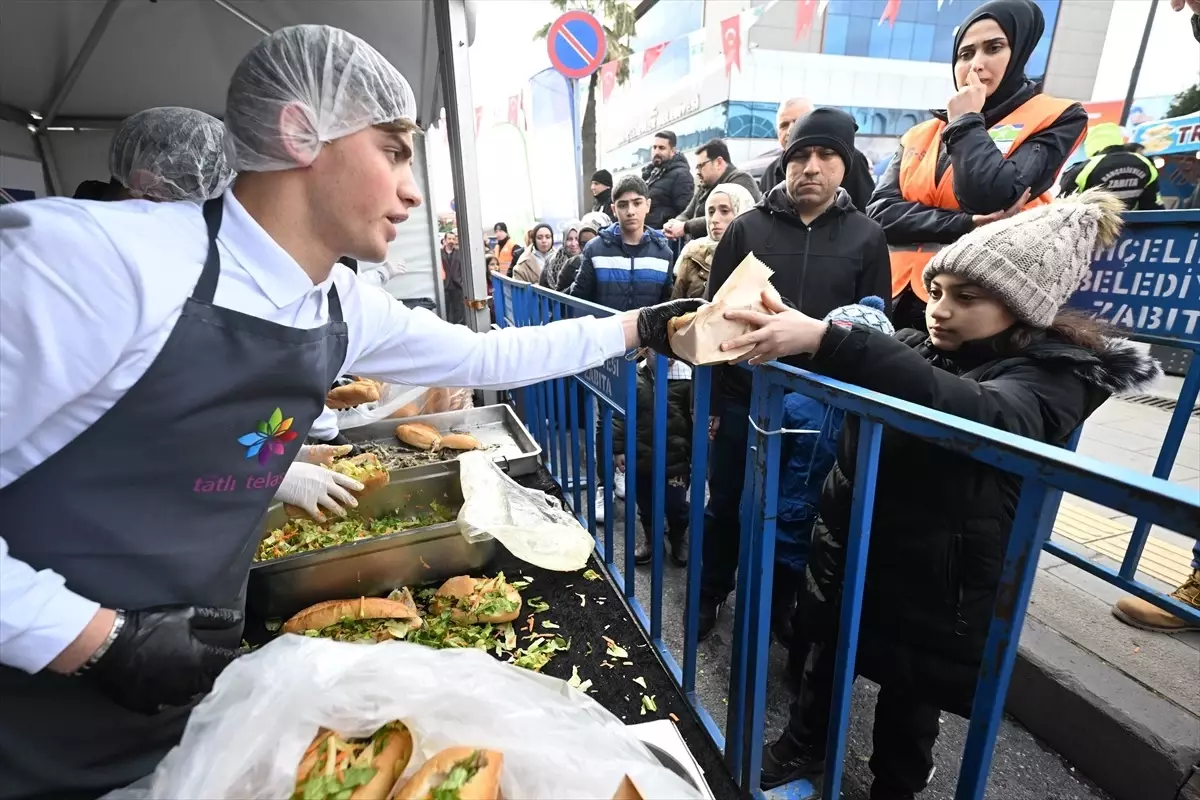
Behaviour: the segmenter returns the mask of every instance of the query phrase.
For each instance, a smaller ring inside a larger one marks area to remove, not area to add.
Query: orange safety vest
[[[937,182],[936,175],[941,137],[947,123],[935,118],[912,127],[900,138],[903,149],[899,173],[899,185],[904,200],[947,210],[962,211],[953,190],[953,166],[949,166]],[[1006,158],[1030,137],[1050,127],[1075,102],[1038,93],[991,128],[989,133]],[[943,246],[939,243],[889,247],[892,278],[892,295],[897,298],[907,286],[926,303],[929,299],[922,277],[924,267]],[[1025,210],[1050,202],[1051,198],[1047,192],[1027,202]],[[1078,146],[1086,132],[1081,132],[1080,138],[1071,149]]]
[[[493,248],[493,253],[499,261],[500,268],[506,272],[512,266],[512,256],[516,243],[510,235],[503,246],[498,245]]]

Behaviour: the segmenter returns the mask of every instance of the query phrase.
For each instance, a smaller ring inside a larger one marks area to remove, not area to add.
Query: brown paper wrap
[[[746,323],[725,319],[724,312],[728,310],[750,310],[770,314],[761,301],[762,292],[771,289],[770,278],[774,272],[751,252],[747,255],[713,297],[712,301],[699,309],[689,323],[669,337],[670,347],[676,356],[695,365],[710,365],[734,362],[754,348],[749,346],[727,351],[720,351],[721,344],[751,331],[753,327]]]

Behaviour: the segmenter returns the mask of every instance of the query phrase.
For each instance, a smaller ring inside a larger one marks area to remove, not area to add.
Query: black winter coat
[[[851,164],[846,171],[841,187],[847,191],[856,208],[866,210],[875,189],[875,182],[870,163],[865,155],[856,149]],[[764,196],[787,177],[785,167],[781,162],[783,154],[782,149],[775,160],[766,168],[759,180],[759,188]]]
[[[952,243],[974,228],[973,215],[983,215],[1009,209],[1028,188],[1034,198],[1047,191],[1053,184],[1058,173],[1085,133],[1088,119],[1087,111],[1078,103],[1071,105],[1050,127],[1031,137],[1005,157],[990,136],[989,129],[1039,92],[1040,87],[1031,80],[1009,100],[988,112],[966,114],[947,126],[942,134],[936,167],[938,181],[953,164],[954,192],[961,211],[943,209],[903,200],[899,176],[903,146],[899,147],[877,185],[865,213],[883,226],[889,244]],[[934,116],[946,121],[945,111],[933,111]]]
[[[1019,478],[890,428],[883,429],[860,639],[860,672],[871,679],[892,684],[956,714],[969,713],[1021,482]],[[1110,341],[1100,353],[1056,340],[1047,333],[1024,350],[1001,355],[993,340],[971,343],[951,354],[933,348],[925,334],[906,329],[893,338],[865,328],[830,327],[810,367],[828,376],[1042,442],[1059,445],[1112,393],[1141,386],[1157,377],[1157,364],[1125,341]],[[840,438],[837,462],[823,489],[807,574],[806,621],[816,641],[834,642],[851,509],[859,428],[857,418],[848,416]]]
[[[689,476],[691,467],[692,405],[692,382],[688,380],[667,380],[666,475],[668,479]],[[637,386],[637,472],[645,478],[649,478],[653,455],[653,421],[654,387],[653,364],[638,371]],[[614,443],[619,450],[622,446],[624,433],[624,417],[613,416]]]
[[[593,196],[592,212],[602,212],[610,217],[614,217],[614,213],[611,207],[612,203],[612,191],[611,187],[601,192],[601,194]]]
[[[762,193],[750,174],[731,165],[729,165],[717,183],[712,186],[697,185],[693,196],[688,205],[676,219],[685,222],[685,232],[689,238],[698,239],[707,236],[707,228],[706,205],[708,197],[716,186],[727,183],[736,184],[746,189],[756,203],[761,201]]]
[[[885,236],[878,225],[856,210],[846,190],[839,188],[835,203],[809,226],[805,226],[790,206],[785,186],[777,186],[753,209],[733,219],[714,251],[706,295],[710,300],[750,251],[774,271],[771,282],[782,298],[807,315],[819,319],[837,307],[857,302],[867,295],[882,297],[890,312],[891,281],[889,256]],[[725,406],[748,407],[752,375],[738,366],[716,366],[714,372],[711,414],[718,415]]]
[[[687,207],[694,193],[694,180],[689,163],[683,153],[677,153],[657,168],[652,164],[643,169],[642,176],[648,185],[651,205],[645,221],[646,227],[660,230],[667,221],[676,217]]]

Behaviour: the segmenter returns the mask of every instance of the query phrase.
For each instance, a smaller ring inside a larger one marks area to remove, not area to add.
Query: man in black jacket
[[[875,184],[870,163],[864,154],[854,148],[852,152],[852,161],[846,169],[842,184],[857,209],[864,212],[875,188]],[[777,112],[777,132],[781,149],[786,147],[790,130],[793,125],[812,111],[812,104],[807,98],[793,97],[781,104]],[[785,180],[786,164],[780,149],[778,158],[766,168],[759,180],[759,187],[763,195],[769,194],[770,190]]]
[[[676,150],[677,138],[673,131],[665,130],[655,134],[652,149],[652,163],[642,170],[642,178],[648,184],[651,206],[644,225],[649,228],[661,229],[667,221],[679,215],[688,205],[693,195],[694,183],[689,165],[685,156]]]
[[[785,180],[770,191],[756,208],[736,218],[724,233],[715,252],[708,287],[709,300],[750,251],[775,271],[770,281],[781,296],[809,317],[823,318],[829,311],[871,295],[890,299],[890,261],[883,229],[857,210],[841,185],[847,166],[853,162],[855,122],[847,113],[833,108],[819,108],[792,126],[784,152]],[[722,603],[734,587],[739,548],[739,504],[743,490],[752,374],[737,366],[715,367],[710,412],[710,436],[713,440],[710,479],[710,500],[706,510],[701,573],[700,639],[713,630]]]
[[[608,215],[612,215],[612,195],[613,179],[610,171],[605,169],[595,171],[591,179],[590,188],[593,198],[592,212],[601,212]]]
[[[678,215],[664,224],[663,231],[668,238],[679,239],[685,236],[695,239],[707,236],[706,202],[715,186],[727,183],[736,184],[746,189],[757,203],[763,196],[751,175],[733,166],[727,144],[719,139],[714,139],[697,149],[696,174],[700,181],[688,206]]]

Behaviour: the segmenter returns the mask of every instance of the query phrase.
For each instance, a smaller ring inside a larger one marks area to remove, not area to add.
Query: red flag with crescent
[[[811,29],[815,15],[818,9],[818,0],[798,0],[795,31],[795,39],[797,41]]]
[[[651,47],[644,51],[643,62],[643,77],[647,74],[653,65],[658,59],[668,44],[665,42]]]
[[[475,129],[476,135],[478,135],[481,127],[484,110],[482,106],[475,106]]]
[[[508,101],[508,120],[511,124],[516,125],[519,119],[519,95],[511,96]]]
[[[740,16],[734,16],[721,22],[722,45],[725,61],[725,70],[727,77],[731,75],[732,69],[735,65],[740,70],[740,52],[741,48],[740,31]]]
[[[617,79],[617,75],[620,63],[619,61],[613,61],[603,64],[600,71],[601,93],[603,101],[607,102],[615,87]]]

